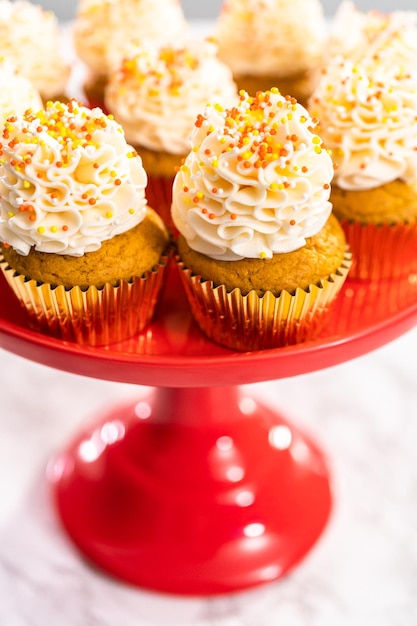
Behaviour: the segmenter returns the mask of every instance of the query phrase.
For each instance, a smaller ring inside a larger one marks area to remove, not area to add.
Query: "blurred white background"
[[[182,0],[182,5],[187,18],[192,19],[211,19],[216,18],[223,0]],[[357,0],[355,3],[360,10],[378,9],[382,11],[399,10],[412,10],[417,9],[416,0],[399,0],[396,2],[393,0]],[[33,0],[34,4],[39,4],[55,13],[61,21],[72,20],[76,12],[77,2],[68,2],[68,0]],[[322,0],[322,4],[324,8],[326,15],[331,16],[335,11],[340,2],[333,0]]]

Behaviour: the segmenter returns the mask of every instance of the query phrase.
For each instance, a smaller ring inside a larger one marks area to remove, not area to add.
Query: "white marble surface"
[[[86,378],[48,368],[0,350],[1,391],[0,434],[0,626],[8,626],[208,626],[412,626],[417,623],[417,427],[417,328],[370,354],[332,368],[297,377],[247,386],[246,391],[279,409],[314,435],[330,459],[335,495],[334,513],[321,539],[300,566],[282,580],[251,591],[207,599],[190,599],[146,592],[118,583],[84,563],[62,530],[51,507],[45,474],[47,459],[75,433],[81,423],[107,405],[142,396],[145,388]]]

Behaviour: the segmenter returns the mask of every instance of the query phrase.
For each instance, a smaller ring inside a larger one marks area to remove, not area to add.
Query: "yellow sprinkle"
[[[225,142],[226,144],[226,139],[225,137],[221,137],[220,139],[220,143],[224,144]]]
[[[217,168],[219,165],[219,163],[217,159],[216,159],[214,160],[213,160],[211,164],[212,164],[212,167]]]
[[[314,149],[317,154],[321,154],[322,152],[322,148],[320,146],[316,146]]]
[[[201,199],[204,198],[204,194],[202,192],[198,192],[197,191],[196,196]]]
[[[270,188],[273,192],[274,191],[278,189],[278,187],[277,183],[273,182],[274,183],[271,183]]]
[[[113,216],[113,212],[111,211],[107,211],[106,213],[106,217],[108,218],[112,218]]]
[[[5,163],[5,159],[3,158],[0,159],[0,164],[3,165]]]
[[[193,152],[197,152],[198,151],[198,147],[194,146],[192,149]]]
[[[274,94],[278,94],[280,93],[277,87],[272,87],[270,91],[272,91],[270,92]]]
[[[265,259],[267,256],[268,255],[264,252],[262,252],[261,251],[260,256],[261,259]]]
[[[45,228],[43,226],[39,226],[38,229],[37,229],[40,234],[43,234],[45,232]]]
[[[58,227],[56,226],[51,226],[50,229],[51,232],[56,233],[58,231]]]
[[[245,146],[246,145],[250,143],[250,138],[248,137],[244,137],[242,142]]]
[[[321,142],[321,141],[320,137],[316,136],[314,136],[312,140],[312,143],[315,144],[320,144]]]
[[[128,212],[130,213],[128,214],[134,214],[135,212],[135,210],[131,208]]]
[[[113,171],[110,171],[110,175],[111,177],[115,177],[117,176],[117,172],[115,170],[111,170]]]
[[[9,218],[11,218],[15,215],[14,214],[13,212],[8,212],[8,214],[7,214]]]
[[[242,153],[242,158],[246,160],[250,158],[252,156],[252,152],[248,151],[244,151],[246,152]]]
[[[24,181],[23,183],[23,187],[26,189],[30,188],[31,185],[29,181]]]

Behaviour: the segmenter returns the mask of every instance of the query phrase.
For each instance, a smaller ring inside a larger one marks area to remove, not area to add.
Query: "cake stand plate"
[[[4,279],[0,277],[0,346],[17,354],[52,367],[97,378],[153,386],[148,396],[133,403],[114,407],[85,426],[67,446],[52,459],[47,470],[56,507],[63,526],[83,555],[106,572],[140,587],[178,594],[206,595],[236,591],[280,578],[308,553],[322,533],[330,514],[332,495],[328,469],[324,455],[312,441],[284,417],[246,395],[239,385],[297,375],[326,367],[357,357],[398,337],[417,323],[417,276],[366,284],[347,281],[319,338],[296,346],[239,354],[216,345],[203,336],[191,318],[175,266],[172,266],[156,317],[147,330],[129,341],[100,348],[80,346],[32,331]]]

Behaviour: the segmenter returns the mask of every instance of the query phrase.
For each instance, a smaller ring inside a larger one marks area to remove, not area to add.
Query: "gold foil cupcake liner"
[[[154,268],[139,277],[135,277],[130,281],[121,281],[115,286],[107,283],[101,288],[93,286],[82,290],[78,285],[68,289],[61,285],[56,286],[46,283],[40,283],[15,272],[1,256],[0,266],[9,285],[17,297],[21,305],[28,314],[28,322],[34,330],[44,332],[65,340],[84,345],[96,346],[110,344],[128,339],[143,330],[152,318],[163,282],[169,256],[164,256]]]
[[[323,327],[331,305],[343,286],[351,265],[351,252],[346,248],[344,260],[336,272],[317,284],[312,284],[306,289],[297,288],[293,293],[284,290],[277,296],[268,291],[261,297],[254,290],[245,295],[237,288],[229,293],[223,285],[214,286],[212,282],[192,273],[191,269],[185,267],[181,259],[177,258],[180,274],[192,313],[201,330],[213,341],[229,348],[240,351],[249,351],[273,348],[300,343],[315,338]]]
[[[378,280],[405,277],[417,273],[417,223],[396,224],[388,225],[364,224],[342,220],[341,223],[353,256],[353,262],[349,275],[350,279],[363,280]]]

